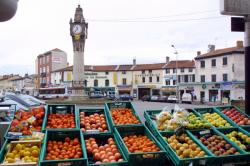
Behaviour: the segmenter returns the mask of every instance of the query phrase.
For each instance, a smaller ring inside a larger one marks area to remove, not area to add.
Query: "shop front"
[[[120,95],[124,94],[128,94],[131,95],[132,90],[132,86],[130,85],[117,85],[118,90],[118,94]]]
[[[138,99],[141,99],[143,96],[147,95],[151,96],[152,95],[160,95],[160,89],[159,89],[154,85],[139,85],[138,88]]]
[[[174,86],[162,86],[161,90],[160,88],[162,96],[164,96],[175,95],[176,93],[176,87]]]

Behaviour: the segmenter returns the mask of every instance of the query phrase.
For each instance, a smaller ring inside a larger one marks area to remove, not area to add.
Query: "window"
[[[176,68],[174,68],[173,71],[173,73],[176,73]]]
[[[184,73],[184,68],[181,68],[181,73]]]
[[[149,82],[152,82],[152,77],[149,77]]]
[[[170,73],[170,69],[166,69],[166,74],[169,74]]]
[[[205,61],[200,61],[200,66],[201,68],[205,68]]]
[[[227,57],[223,57],[223,65],[227,65]]]
[[[216,59],[212,59],[211,63],[212,65],[212,67],[216,67]]]
[[[216,75],[214,74],[212,75],[211,76],[211,82],[216,82]]]
[[[202,75],[200,76],[201,80],[199,81],[204,82],[205,82],[205,75]]]
[[[126,71],[122,71],[122,74],[126,74]]]
[[[149,70],[149,73],[152,73],[152,70]]]
[[[109,75],[109,72],[107,71],[104,73],[107,75]]]
[[[109,80],[107,78],[105,81],[105,86],[108,87],[109,85]]]
[[[94,87],[98,87],[98,80],[94,80]]]
[[[142,74],[145,74],[145,70],[142,70]]]
[[[145,77],[142,77],[142,82],[145,83]]]
[[[157,78],[157,82],[160,82],[160,77],[159,76],[155,77]]]
[[[46,56],[46,63],[49,63],[49,56]]]
[[[122,84],[125,85],[126,85],[126,78],[123,78],[122,80]]]
[[[173,85],[176,85],[176,80],[173,80]]]
[[[195,75],[192,75],[192,82],[195,82]]]
[[[184,82],[188,82],[188,75],[184,75]]]
[[[223,74],[223,81],[226,81],[224,82],[228,81],[228,74]]]
[[[167,80],[165,81],[166,85],[170,85],[170,80]]]
[[[188,70],[189,72],[193,72],[193,68],[189,68]]]
[[[87,87],[87,80],[84,80],[84,86]]]

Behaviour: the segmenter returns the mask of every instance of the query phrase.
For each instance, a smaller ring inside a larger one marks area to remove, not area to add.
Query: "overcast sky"
[[[115,64],[128,64],[132,63],[132,59],[136,57],[137,63],[152,63],[165,62],[165,57],[169,56],[171,60],[175,60],[174,50],[170,46],[174,44],[178,52],[178,59],[193,59],[196,55],[196,53],[199,49],[204,54],[207,50],[207,44],[215,44],[217,48],[221,48],[234,46],[237,40],[243,40],[243,33],[230,32],[230,17],[219,15],[219,0],[112,0],[19,0],[18,9],[14,18],[7,22],[0,23],[0,75],[5,74],[16,73],[23,74],[27,71],[30,75],[35,72],[35,60],[38,55],[52,49],[57,48],[64,50],[67,54],[69,63],[72,64],[73,60],[73,54],[72,43],[69,30],[69,21],[74,15],[75,9],[79,3],[83,8],[84,16],[89,24],[89,33],[85,48],[85,64],[92,65]]]

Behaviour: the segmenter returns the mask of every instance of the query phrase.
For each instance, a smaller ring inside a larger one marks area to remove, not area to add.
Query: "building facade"
[[[56,48],[56,49],[51,50],[37,56],[36,63],[36,70],[38,77],[39,87],[45,87],[51,84],[52,84],[51,75],[51,71],[67,67],[67,54],[63,51],[59,49]]]
[[[244,64],[245,60],[243,42],[241,41],[237,41],[236,46],[228,48],[220,49],[215,50],[215,46],[209,46],[208,52],[204,54],[197,52],[197,57],[195,58],[196,62],[196,77],[195,92],[199,101],[212,102],[222,102],[227,103],[231,100],[244,99],[245,95],[245,75]]]

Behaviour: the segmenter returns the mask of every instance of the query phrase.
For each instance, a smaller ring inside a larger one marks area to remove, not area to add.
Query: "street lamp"
[[[174,48],[174,53],[176,56],[176,64],[175,65],[176,71],[175,75],[176,73],[176,97],[179,103],[179,97],[178,82],[178,73],[177,75],[178,69],[178,61],[177,63],[178,59],[178,53],[174,45],[171,45],[172,48]]]

